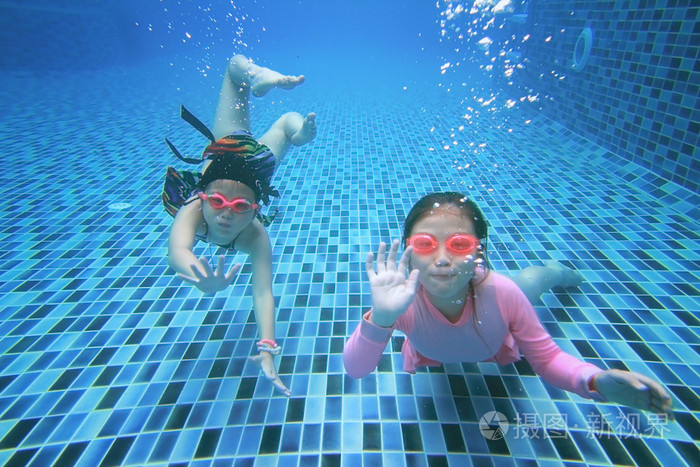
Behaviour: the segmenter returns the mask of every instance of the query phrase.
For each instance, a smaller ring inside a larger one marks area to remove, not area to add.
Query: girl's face
[[[210,241],[216,244],[223,245],[227,244],[234,240],[239,233],[252,222],[256,215],[257,210],[253,209],[245,212],[237,212],[230,207],[219,209],[214,209],[208,201],[202,200],[202,215],[207,225],[207,230]],[[228,180],[217,180],[207,185],[204,193],[209,196],[213,195],[217,193],[223,196],[230,201],[237,199],[245,199],[250,203],[254,203],[255,197],[253,190],[246,185],[236,181]]]
[[[464,303],[469,287],[469,282],[474,275],[477,250],[470,255],[458,255],[446,248],[445,243],[448,238],[454,234],[461,233],[475,236],[474,224],[458,207],[446,206],[437,208],[430,214],[415,223],[410,234],[412,236],[418,234],[428,234],[434,236],[439,245],[435,250],[427,254],[418,254],[414,251],[411,256],[411,267],[420,271],[419,281],[424,288],[431,302],[440,309],[442,305],[459,304]]]

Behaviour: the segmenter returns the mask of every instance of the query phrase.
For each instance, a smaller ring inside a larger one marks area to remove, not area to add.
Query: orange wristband
[[[589,379],[588,383],[588,387],[589,391],[594,392],[599,392],[596,386],[595,381],[595,377],[598,375],[594,375]]]

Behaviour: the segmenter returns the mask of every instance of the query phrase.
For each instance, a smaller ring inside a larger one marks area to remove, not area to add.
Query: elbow
[[[189,272],[189,268],[187,267],[188,261],[186,253],[182,249],[170,246],[169,246],[167,254],[167,263],[169,267],[178,273]]]
[[[348,354],[347,352],[343,352],[343,361],[346,374],[350,377],[354,379],[360,379],[370,373],[367,371],[363,368],[359,368],[358,366]]]
[[[360,379],[366,376],[367,376],[368,373],[363,372],[353,371],[347,368],[347,365],[346,367],[346,373],[350,378],[355,379]]]
[[[367,375],[367,373],[362,372],[355,369],[349,368],[346,364],[345,367],[346,373],[350,378],[355,379],[360,379]]]
[[[177,266],[177,264],[175,260],[175,256],[171,254],[168,254],[167,261],[168,267],[177,272],[179,272]]]

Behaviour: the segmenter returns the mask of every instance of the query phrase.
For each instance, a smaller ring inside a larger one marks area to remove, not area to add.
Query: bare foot
[[[284,75],[268,68],[260,68],[258,71],[257,69],[251,79],[251,93],[258,98],[264,95],[273,88],[292,89],[305,81],[305,77],[302,75],[298,76]]]
[[[566,288],[569,287],[575,287],[579,285],[583,282],[583,276],[578,272],[556,261],[547,261],[545,264],[546,267],[557,271],[558,275],[558,280],[556,280],[554,285]]]
[[[316,121],[315,123],[316,113],[309,113],[304,119],[301,127],[291,138],[291,142],[296,146],[300,146],[308,143],[313,140],[316,136],[317,130]]]

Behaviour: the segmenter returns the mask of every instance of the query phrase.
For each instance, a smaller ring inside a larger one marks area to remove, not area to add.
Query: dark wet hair
[[[408,240],[416,223],[429,215],[438,208],[442,208],[450,206],[460,209],[465,217],[473,222],[476,236],[481,241],[481,247],[478,251],[477,258],[481,258],[481,264],[487,272],[490,269],[487,256],[488,238],[488,226],[481,210],[475,202],[469,199],[466,195],[456,192],[441,192],[429,194],[425,196],[415,203],[409,212],[405,220],[403,235],[403,244],[405,249]]]
[[[203,192],[209,184],[218,180],[230,180],[237,181],[247,186],[254,192],[256,202],[262,201],[266,204],[269,204],[269,196],[280,196],[271,185],[269,178],[261,178],[257,167],[246,158],[242,157],[223,155],[216,155],[211,158],[211,162],[200,178],[199,183],[199,187]]]

